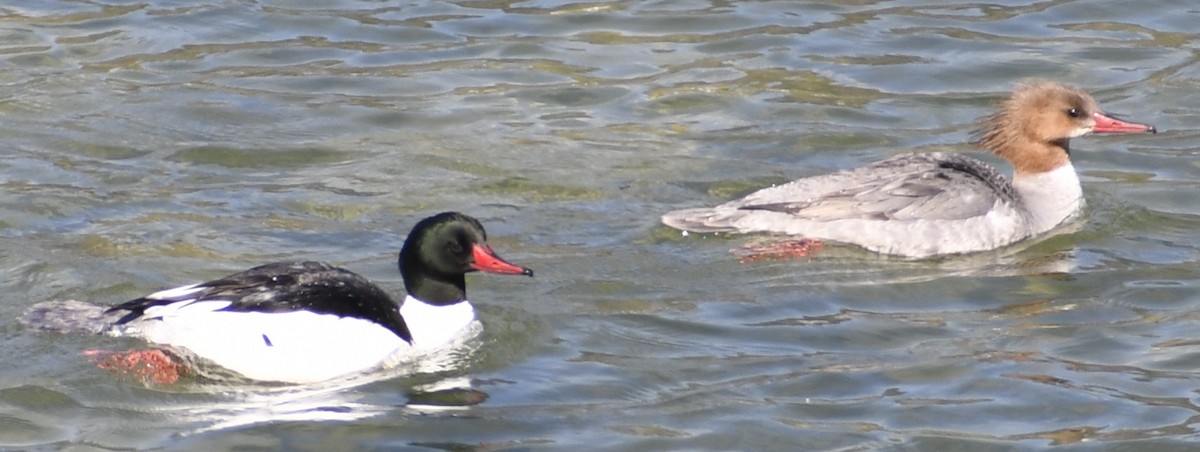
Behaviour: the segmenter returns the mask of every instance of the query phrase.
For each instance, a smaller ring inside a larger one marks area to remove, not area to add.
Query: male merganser
[[[399,253],[399,268],[409,295],[399,305],[381,288],[355,273],[320,262],[288,262],[267,264],[212,281],[165,290],[113,306],[106,311],[119,318],[112,323],[111,334],[137,336],[159,345],[175,347],[251,379],[295,383],[316,382],[417,358],[451,344],[475,322],[474,310],[465,295],[465,273],[476,271],[534,276],[530,269],[514,265],[498,257],[486,241],[486,232],[479,221],[461,213],[445,212],[417,222]]]
[[[861,168],[802,179],[757,191],[743,198],[714,207],[679,210],[664,214],[661,222],[676,229],[695,232],[770,232],[857,245],[875,252],[915,258],[995,249],[1048,231],[1080,212],[1084,204],[1080,183],[1069,157],[1069,139],[1091,133],[1156,133],[1155,127],[1122,121],[1104,113],[1093,98],[1081,89],[1050,82],[1036,82],[1018,87],[995,114],[984,119],[973,143],[1008,160],[1015,170],[1011,183],[996,169],[980,161],[959,155],[938,152],[899,155]]]

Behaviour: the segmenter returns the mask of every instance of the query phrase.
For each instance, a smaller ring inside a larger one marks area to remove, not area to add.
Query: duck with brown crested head
[[[755,192],[745,197],[715,207],[678,210],[662,216],[663,223],[679,230],[695,232],[775,233],[856,245],[879,253],[916,258],[996,249],[1047,232],[1078,214],[1084,205],[1080,182],[1070,159],[1070,139],[1091,133],[1103,134],[1156,133],[1155,127],[1120,120],[1104,112],[1086,91],[1058,83],[1042,81],[1021,85],[1001,104],[998,112],[983,119],[973,142],[981,148],[1008,160],[1015,170],[1011,181],[989,164],[965,156],[942,152],[902,154],[861,168],[806,178]]]

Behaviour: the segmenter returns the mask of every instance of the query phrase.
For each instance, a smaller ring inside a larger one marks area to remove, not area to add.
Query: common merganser
[[[450,345],[476,321],[474,311],[465,294],[465,273],[476,271],[534,276],[532,270],[503,261],[486,242],[486,232],[479,221],[461,213],[445,212],[417,222],[399,253],[399,266],[408,294],[400,306],[382,289],[356,273],[320,262],[286,262],[267,264],[212,281],[164,290],[108,308],[108,314],[121,316],[112,323],[110,334],[140,337],[159,345],[176,347],[250,379],[294,383],[317,382],[421,357]]]
[[[715,207],[678,210],[663,215],[662,223],[679,230],[695,232],[769,232],[856,245],[880,253],[915,258],[995,249],[1047,232],[1078,214],[1085,205],[1079,180],[1069,158],[1069,139],[1091,133],[1156,133],[1155,127],[1123,121],[1103,112],[1092,97],[1080,89],[1044,80],[1020,86],[1001,105],[998,112],[983,119],[972,143],[1011,162],[1015,172],[1011,182],[993,167],[972,158],[940,152],[903,154],[857,169],[806,178],[762,190]]]

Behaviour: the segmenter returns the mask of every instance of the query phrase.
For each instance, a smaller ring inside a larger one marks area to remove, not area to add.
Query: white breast
[[[1032,220],[1031,229],[1035,235],[1050,230],[1081,211],[1085,203],[1078,177],[1072,165],[1068,163],[1052,171],[1041,173],[1014,177],[1013,186],[1021,198],[1022,203]]]
[[[450,345],[463,335],[475,321],[475,315],[472,305],[466,300],[447,306],[437,306],[428,304],[411,296],[407,296],[400,308],[400,312],[413,336],[413,344],[420,353],[428,353]]]

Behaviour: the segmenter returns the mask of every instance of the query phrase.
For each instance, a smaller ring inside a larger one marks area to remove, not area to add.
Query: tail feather
[[[704,208],[695,208],[672,211],[662,216],[662,222],[667,226],[684,231],[702,233],[727,232],[738,231],[734,224],[744,213],[736,209]]]
[[[99,334],[107,331],[116,320],[120,317],[120,313],[108,313],[106,306],[100,306],[75,300],[55,300],[38,303],[32,306],[19,319],[20,323],[32,329],[62,333],[82,333]]]

